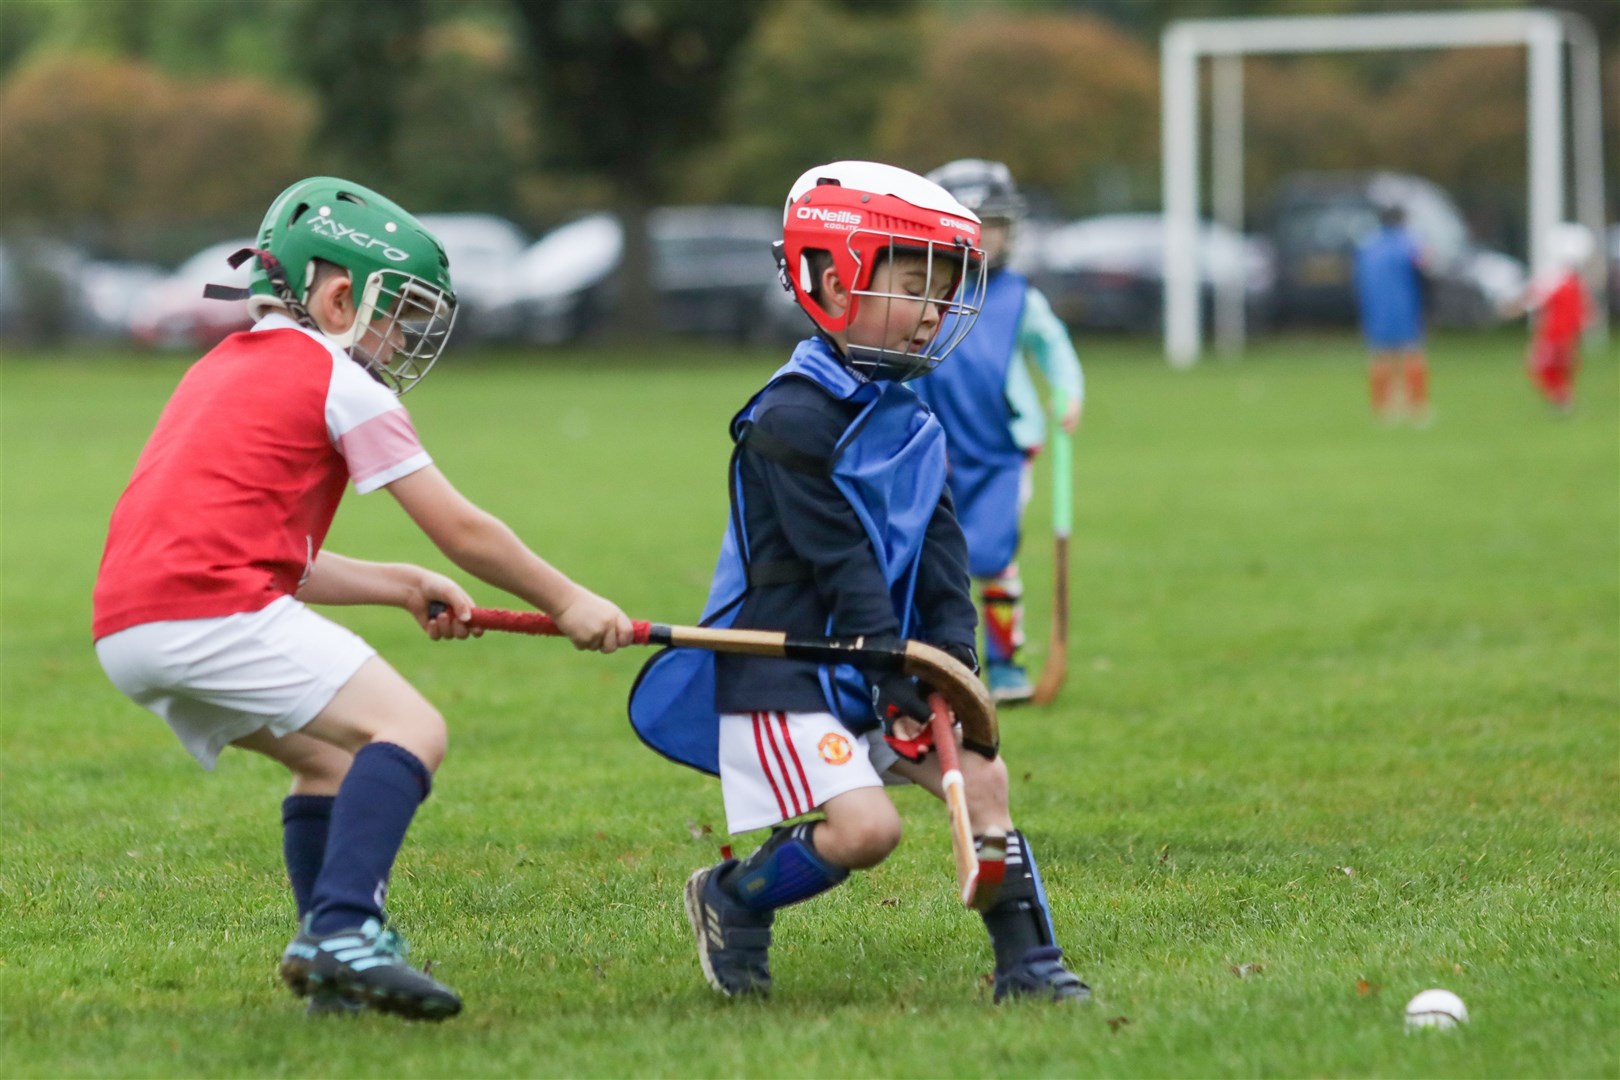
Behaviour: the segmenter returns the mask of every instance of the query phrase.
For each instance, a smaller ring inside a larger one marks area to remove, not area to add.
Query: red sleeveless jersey
[[[365,493],[431,464],[397,398],[333,343],[280,315],[270,315],[248,332],[230,336],[188,370],[167,404],[115,508],[94,593],[93,635],[96,639],[145,622],[213,617],[259,610],[281,596],[295,593],[320,549],[349,480]]]

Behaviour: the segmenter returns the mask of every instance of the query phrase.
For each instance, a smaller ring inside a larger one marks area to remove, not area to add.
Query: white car
[[[420,214],[419,222],[443,244],[449,261],[450,276],[459,302],[454,333],[457,340],[510,340],[518,337],[519,323],[514,303],[513,281],[517,263],[529,245],[521,228],[499,216],[475,213]]]
[[[612,305],[612,278],[623,256],[624,231],[616,215],[600,211],[553,229],[521,254],[513,268],[511,301],[517,312],[519,332],[524,339],[538,344],[555,344],[583,336]]]

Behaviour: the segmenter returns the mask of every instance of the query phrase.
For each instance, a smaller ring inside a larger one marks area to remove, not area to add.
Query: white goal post
[[[1166,234],[1164,348],[1171,365],[1182,367],[1196,362],[1202,346],[1199,269],[1195,253],[1200,180],[1198,62],[1206,56],[1214,61],[1212,114],[1214,210],[1220,222],[1242,231],[1242,62],[1245,55],[1520,45],[1527,49],[1528,225],[1532,269],[1547,268],[1550,228],[1565,217],[1565,45],[1570,57],[1575,218],[1591,229],[1599,252],[1605,251],[1600,61],[1596,39],[1586,21],[1564,13],[1521,9],[1480,11],[1184,20],[1167,26],[1161,44],[1163,207]],[[1217,299],[1217,334],[1223,347],[1240,348],[1243,334],[1242,281]],[[1607,259],[1596,259],[1589,276],[1600,316],[1598,328],[1606,327]]]

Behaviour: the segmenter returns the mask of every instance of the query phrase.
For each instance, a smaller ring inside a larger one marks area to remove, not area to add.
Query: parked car
[[[132,336],[135,323],[151,306],[155,292],[169,276],[163,268],[154,264],[97,260],[85,263],[79,270],[79,279],[84,295],[86,316],[85,332],[95,337],[125,339]]]
[[[208,283],[246,289],[251,275],[251,259],[235,269],[227,262],[232,254],[257,242],[250,237],[213,244],[187,259],[169,276],[149,289],[143,309],[135,312],[130,327],[132,337],[143,345],[165,348],[205,349],[212,347],[228,335],[251,327],[246,300],[226,301],[204,298],[203,291]]]
[[[83,289],[82,270],[88,259],[83,251],[65,242],[39,237],[12,237],[0,243],[0,338],[27,341],[48,341],[88,333],[94,320]]]
[[[1050,301],[1056,314],[1071,327],[1110,331],[1155,332],[1162,327],[1164,302],[1164,218],[1157,213],[1126,213],[1088,218],[1025,233],[1025,250],[1017,260]],[[1269,322],[1274,276],[1271,253],[1264,241],[1245,236],[1216,223],[1201,222],[1197,237],[1201,295],[1206,321],[1212,317],[1216,290],[1233,284],[1243,288],[1247,321],[1253,327]]]
[[[1277,254],[1277,302],[1279,318],[1297,321],[1353,323],[1357,314],[1353,280],[1355,245],[1378,228],[1378,209],[1396,204],[1404,210],[1406,225],[1425,254],[1430,287],[1429,316],[1436,325],[1481,326],[1498,321],[1499,300],[1515,285],[1523,287],[1524,264],[1476,244],[1452,199],[1439,186],[1419,177],[1388,172],[1301,174],[1283,182],[1268,211],[1269,232]]]
[[[746,342],[763,334],[767,287],[780,292],[771,244],[782,237],[781,212],[772,209],[744,206],[691,206],[657,209],[648,216],[648,233],[652,248],[652,280],[659,297],[660,323],[669,330]]]
[[[601,211],[585,216],[551,230],[522,253],[513,269],[512,298],[519,337],[535,344],[555,344],[580,338],[594,330],[611,311],[616,297],[614,273],[621,259],[624,242],[623,229],[617,217]]]
[[[520,336],[521,326],[513,291],[513,276],[518,261],[528,247],[527,237],[516,224],[495,215],[472,213],[421,214],[419,220],[443,245],[449,260],[451,279],[457,295],[458,309],[453,337],[459,344],[471,341],[512,340]]]
[[[658,322],[670,331],[747,341],[770,335],[783,317],[777,299],[782,297],[769,245],[780,236],[780,211],[746,206],[692,206],[654,209],[646,224],[651,253],[650,279],[658,300]],[[591,331],[610,317],[619,300],[618,276],[625,248],[623,224],[615,214],[596,213],[559,227],[531,246],[517,261],[511,298],[526,340],[549,343],[571,340]]]

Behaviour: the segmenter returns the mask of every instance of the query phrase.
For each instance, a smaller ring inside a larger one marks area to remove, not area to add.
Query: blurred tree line
[[[1158,32],[1175,17],[1433,7],[1425,0],[1024,0],[1006,3],[905,0],[60,0],[0,6],[0,226],[71,234],[109,253],[174,261],[208,241],[251,231],[271,194],[300,175],[327,171],[370,183],[415,209],[493,211],[537,230],[586,210],[708,200],[774,205],[803,167],[837,157],[875,157],[922,170],[959,155],[1005,159],[1047,213],[1067,215],[1157,207],[1159,196]],[[1454,191],[1486,239],[1522,248],[1525,125],[1523,50],[1479,50],[1254,60],[1246,62],[1246,179],[1252,219],[1279,178],[1296,170],[1380,166],[1423,174]],[[1620,3],[1559,0],[1584,11],[1605,37],[1610,176],[1620,161]]]

